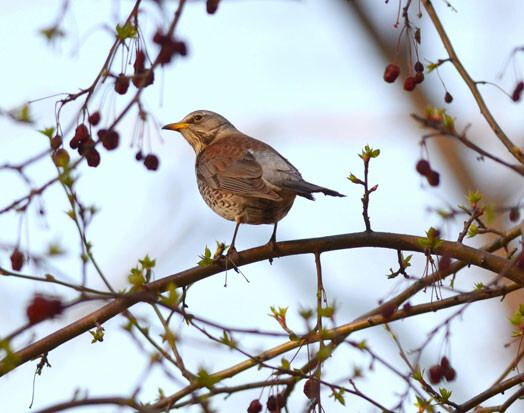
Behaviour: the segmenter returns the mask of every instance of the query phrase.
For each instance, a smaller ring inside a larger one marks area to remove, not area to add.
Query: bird
[[[179,122],[167,124],[162,129],[180,132],[196,153],[195,170],[199,192],[206,203],[215,213],[228,220],[236,222],[233,238],[227,254],[236,253],[235,242],[240,224],[273,224],[274,228],[269,243],[275,251],[277,225],[280,220],[285,217],[291,208],[297,195],[314,201],[313,193],[321,192],[326,195],[337,197],[346,196],[336,191],[305,181],[299,171],[283,156],[268,144],[246,135],[238,130],[224,117],[211,111],[197,110],[187,115]]]

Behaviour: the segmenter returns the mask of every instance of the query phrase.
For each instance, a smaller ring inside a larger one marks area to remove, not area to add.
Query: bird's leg
[[[241,216],[237,216],[236,218],[235,216],[236,226],[234,232],[233,238],[230,246],[226,255],[227,259],[233,258],[232,263],[233,263],[238,260],[238,253],[235,247],[235,242],[238,230],[240,225],[242,221],[242,217]]]
[[[278,247],[276,243],[276,238],[277,224],[279,223],[275,223],[272,235],[268,243],[271,247],[273,253],[277,253],[278,251]],[[272,256],[269,260],[270,264],[272,264],[273,260]]]

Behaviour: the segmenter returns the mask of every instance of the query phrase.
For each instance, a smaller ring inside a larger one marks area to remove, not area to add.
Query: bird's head
[[[192,147],[197,155],[209,145],[216,140],[230,133],[237,131],[235,127],[226,119],[220,115],[211,111],[200,110],[190,113],[179,122],[168,124],[162,127],[162,129],[179,131]]]

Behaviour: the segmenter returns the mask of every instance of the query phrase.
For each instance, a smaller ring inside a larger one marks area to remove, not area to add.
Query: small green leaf
[[[290,370],[291,366],[290,367],[290,363],[286,358],[282,358],[281,360],[281,364],[280,368],[284,370]]]
[[[448,401],[452,394],[452,391],[448,391],[447,389],[443,388],[439,388],[439,392],[443,401]]]
[[[339,389],[341,390],[336,391],[334,388],[331,396],[342,405],[345,406],[345,401],[344,396],[343,396],[345,392],[343,388]]]
[[[200,266],[205,266],[213,264],[213,260],[211,257],[211,251],[206,245],[205,250],[203,255],[199,255],[200,260],[197,264]]]
[[[55,129],[54,127],[50,127],[37,131],[44,135],[48,137],[50,139],[52,139],[54,135]]]
[[[237,343],[224,329],[223,334],[223,336],[218,340],[232,349],[236,348],[237,347]]]
[[[351,173],[349,177],[346,179],[348,179],[352,182],[356,184],[364,184],[364,182],[358,178],[353,174]]]
[[[471,224],[468,230],[467,238],[471,238],[475,236],[478,235],[478,228],[475,224]]]
[[[170,282],[166,290],[167,294],[167,296],[162,296],[161,301],[161,303],[169,307],[173,308],[177,306],[178,300],[179,297],[177,292],[176,291],[176,286],[174,282]]]
[[[477,282],[479,283],[475,283],[474,286],[475,287],[474,290],[476,291],[480,291],[484,288],[484,284],[481,282]]]
[[[213,388],[214,384],[218,383],[221,380],[215,377],[214,377],[208,373],[205,369],[202,368],[198,370],[197,377],[196,381],[199,386],[203,386],[211,390]]]
[[[116,28],[117,38],[121,41],[123,41],[129,38],[134,38],[137,36],[138,32],[136,28],[132,25],[130,24],[126,24],[124,25],[117,25]]]

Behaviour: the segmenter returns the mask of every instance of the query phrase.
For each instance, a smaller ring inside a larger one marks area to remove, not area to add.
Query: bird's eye
[[[202,115],[198,114],[194,116],[194,120],[196,121],[200,121],[203,117]]]

